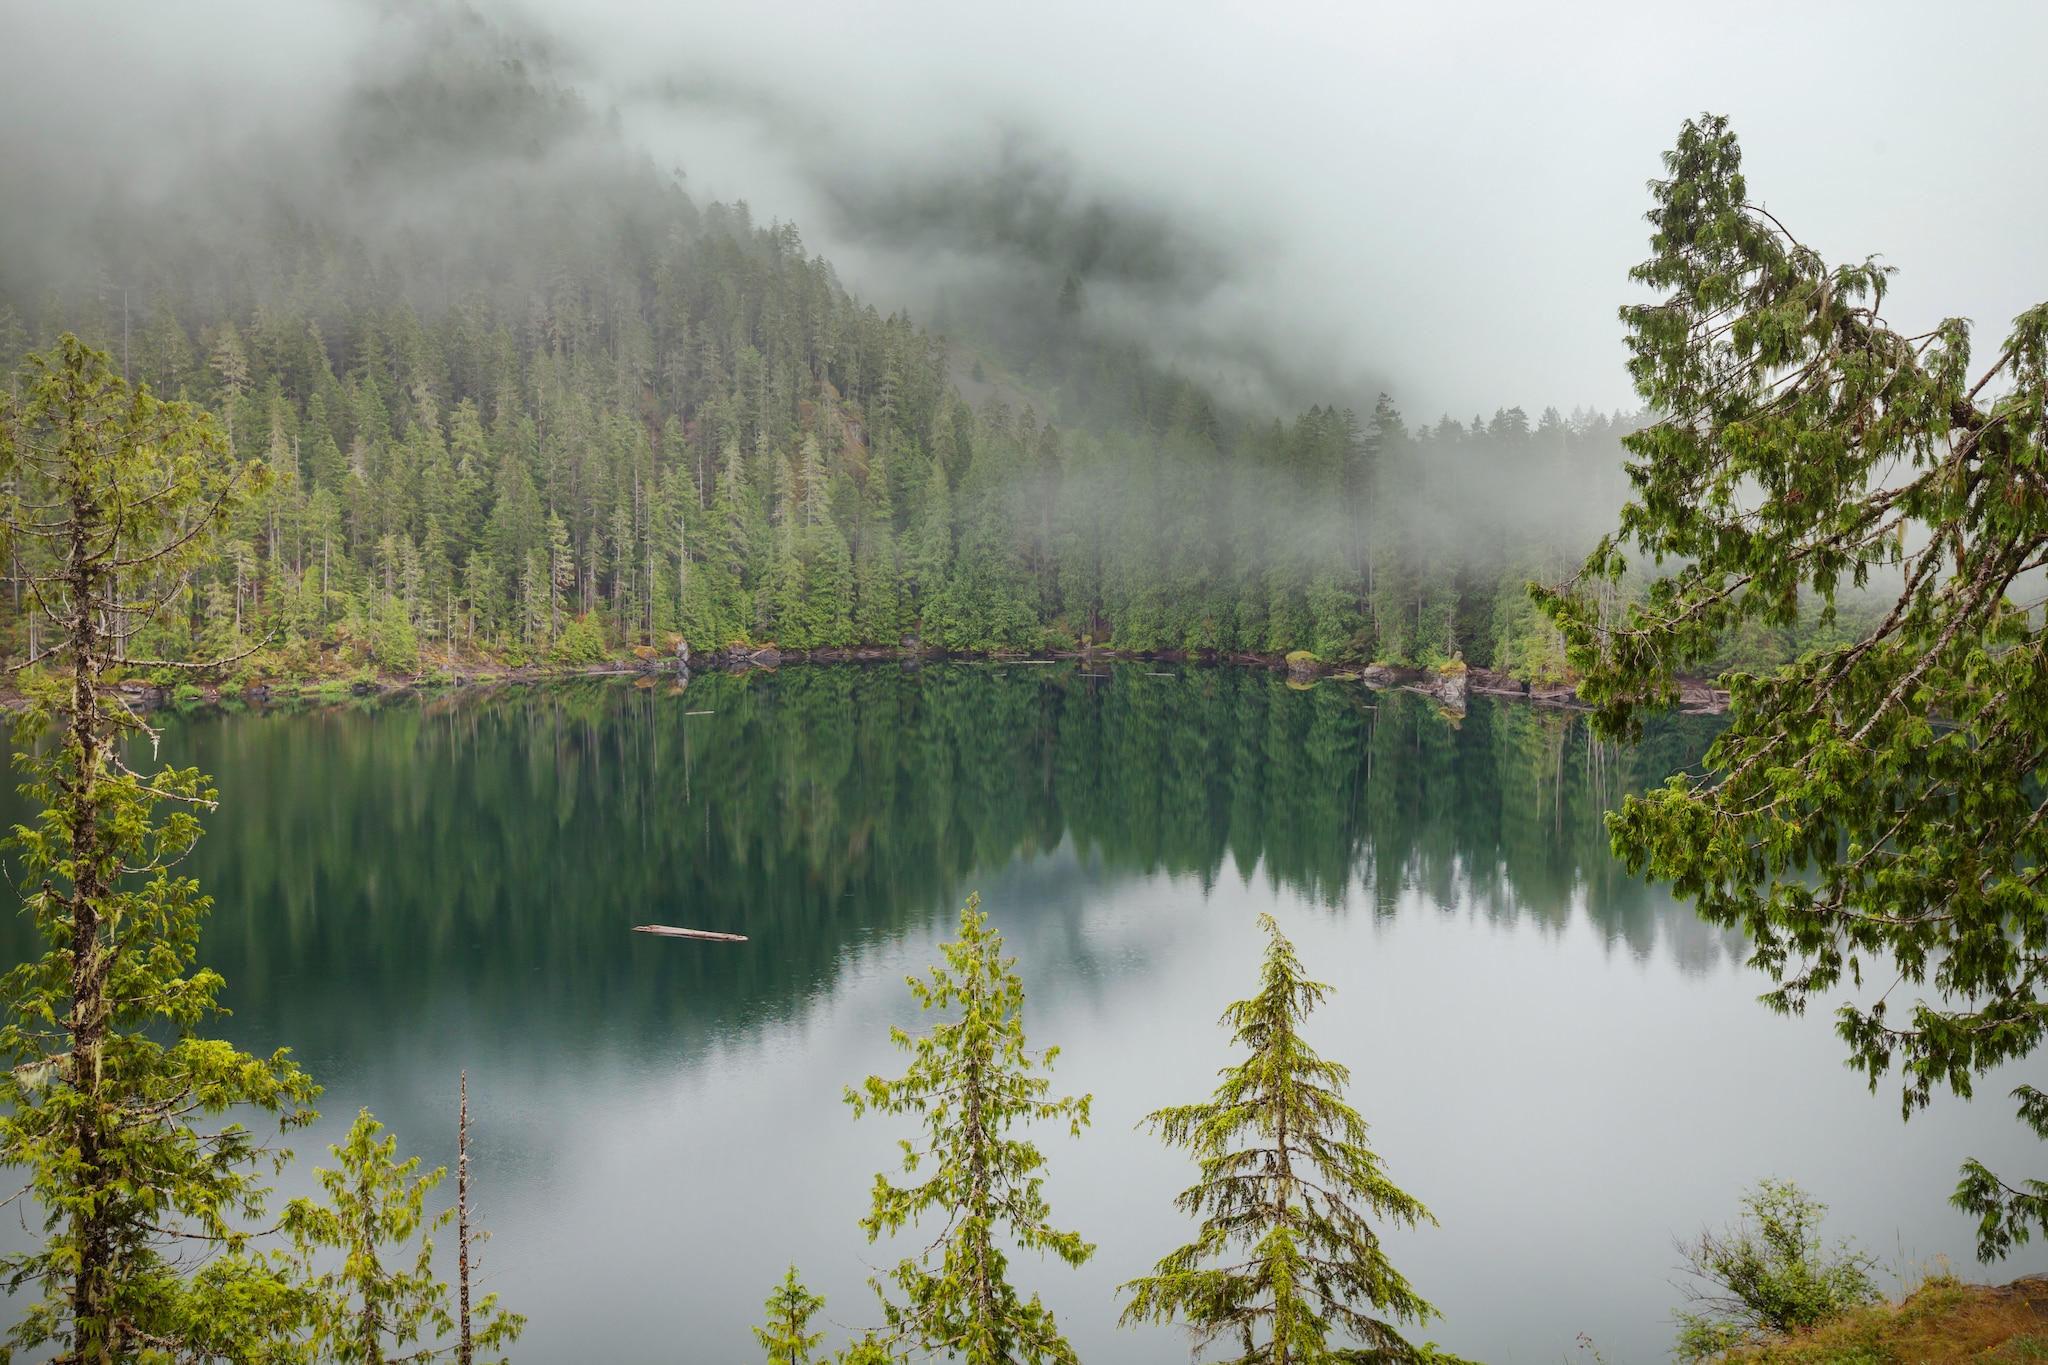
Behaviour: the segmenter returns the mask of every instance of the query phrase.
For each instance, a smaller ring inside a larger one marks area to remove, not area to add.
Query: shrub
[[[1791,1182],[1767,1179],[1742,1197],[1743,1217],[1733,1228],[1677,1243],[1685,1271],[1707,1287],[1683,1286],[1683,1292],[1700,1310],[1675,1310],[1680,1327],[1675,1354],[1696,1361],[1827,1321],[1881,1298],[1870,1275],[1877,1260],[1845,1240],[1829,1251],[1817,1232],[1827,1208]]]
[[[410,674],[417,671],[419,664],[417,634],[407,615],[403,601],[395,596],[387,599],[375,623],[372,656],[379,666],[396,673]]]
[[[605,643],[599,626],[590,615],[570,622],[547,656],[551,662],[564,665],[576,665],[602,662],[606,656]]]

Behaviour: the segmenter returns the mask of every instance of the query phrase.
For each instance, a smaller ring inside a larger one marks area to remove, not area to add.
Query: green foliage
[[[1950,1201],[1956,1208],[1978,1216],[1977,1255],[1982,1262],[1999,1259],[2030,1240],[2034,1228],[2048,1228],[2048,1182],[2036,1179],[2021,1179],[2016,1185],[2006,1182],[1975,1158],[1964,1162],[1958,1186]],[[2010,1094],[2018,1102],[2020,1117],[2037,1133],[2048,1137],[2048,1095],[2030,1085],[2018,1086]]]
[[[371,651],[374,661],[388,671],[404,674],[417,672],[419,665],[419,649],[417,635],[401,599],[394,596],[386,599],[374,624]]]
[[[825,1336],[823,1332],[808,1332],[809,1321],[824,1307],[824,1299],[809,1292],[799,1279],[793,1263],[788,1269],[784,1279],[765,1300],[766,1326],[752,1331],[766,1353],[767,1365],[809,1365],[812,1353]]]
[[[1329,1361],[1445,1359],[1433,1346],[1414,1347],[1374,1311],[1421,1323],[1438,1314],[1389,1263],[1367,1214],[1410,1227],[1435,1220],[1422,1205],[1386,1179],[1378,1157],[1366,1147],[1367,1125],[1341,1097],[1349,1069],[1321,1059],[1301,1037],[1298,1029],[1329,988],[1306,978],[1291,945],[1269,914],[1259,917],[1268,940],[1258,996],[1230,1005],[1221,1020],[1250,1055],[1227,1069],[1211,1101],[1159,1110],[1146,1119],[1167,1144],[1190,1149],[1200,1168],[1200,1182],[1177,1197],[1176,1207],[1203,1218],[1197,1239],[1162,1258],[1152,1274],[1127,1283],[1122,1324],[1180,1319],[1190,1331],[1198,1354],[1222,1336],[1236,1339],[1232,1365],[1314,1365]],[[1332,1334],[1359,1343],[1353,1348],[1332,1343]]]
[[[967,1360],[972,1365],[1051,1362],[1074,1365],[1076,1356],[1036,1294],[1024,1302],[1007,1278],[1008,1258],[996,1239],[1000,1227],[1019,1249],[1052,1254],[1072,1267],[1082,1265],[1095,1250],[1076,1233],[1054,1229],[1042,1190],[1043,1155],[1032,1142],[1006,1135],[1017,1123],[1063,1120],[1074,1137],[1088,1121],[1089,1097],[1048,1099],[1054,1047],[1035,1056],[1027,1050],[1022,1018],[1024,987],[973,895],[961,911],[959,938],[942,946],[946,964],[931,967],[928,980],[907,979],[921,1010],[960,1011],[919,1038],[892,1028],[892,1040],[912,1058],[905,1075],[893,1081],[874,1076],[845,1094],[857,1117],[869,1112],[917,1116],[922,1137],[901,1142],[905,1175],[930,1172],[914,1184],[898,1185],[878,1173],[870,1212],[861,1222],[872,1243],[938,1212],[946,1220],[937,1240],[917,1257],[904,1259],[890,1274],[903,1300],[891,1300],[877,1281],[891,1345]]]
[[[2038,874],[2048,857],[2040,762],[2048,750],[2048,632],[2023,583],[2047,554],[2048,303],[2020,315],[1991,363],[1972,376],[1969,326],[1952,318],[1922,336],[1901,335],[1880,315],[1890,271],[1874,261],[1831,267],[1750,199],[1736,139],[1721,117],[1686,122],[1654,191],[1652,256],[1631,274],[1664,297],[1624,309],[1637,388],[1664,420],[1627,438],[1635,498],[1572,586],[1538,595],[1563,633],[1606,734],[1634,735],[1645,712],[1675,701],[1675,675],[1712,659],[1745,630],[1833,624],[1838,598],[1885,575],[1884,611],[1851,638],[1824,639],[1772,669],[1730,672],[1731,720],[1699,771],[1624,806],[1612,822],[1615,847],[1633,869],[1667,880],[1711,923],[1743,929],[1777,986],[1765,999],[1792,1013],[1867,974],[1891,984],[1875,1001],[1838,1007],[1836,1029],[1873,1087],[1897,1064],[1907,1116],[1942,1086],[1968,1097],[1975,1076],[2034,1051],[2048,1026],[2048,893]],[[1979,1256],[1999,1257],[2048,1217],[2048,1203],[2032,1185],[2008,1186],[1972,1162],[1954,1200],[1980,1217]],[[1607,593],[1626,573],[1623,542],[1674,568],[1623,610]],[[2048,1105],[2023,1088],[2019,1116],[2048,1138]]]
[[[315,1171],[328,1203],[293,1200],[282,1221],[319,1293],[312,1334],[319,1355],[346,1363],[424,1360],[431,1356],[430,1348],[392,1357],[386,1350],[416,1343],[424,1332],[439,1336],[455,1330],[447,1309],[448,1287],[433,1278],[431,1238],[422,1235],[447,1224],[454,1211],[427,1218],[424,1198],[446,1176],[443,1167],[418,1176],[419,1158],[395,1162],[396,1135],[379,1137],[383,1126],[363,1109],[342,1144],[329,1147],[340,1167]],[[417,1235],[420,1243],[410,1267],[384,1265],[385,1248],[405,1248]],[[319,1255],[327,1250],[341,1254],[341,1266],[322,1273],[314,1271]]]
[[[1701,1360],[1829,1321],[1854,1308],[1882,1299],[1871,1275],[1877,1260],[1845,1241],[1829,1251],[1817,1232],[1827,1208],[1790,1182],[1767,1179],[1742,1197],[1743,1221],[1723,1232],[1704,1231],[1695,1239],[1678,1243],[1686,1272],[1708,1287],[1683,1286],[1689,1300],[1703,1309],[1674,1311],[1680,1325],[1676,1352],[1682,1359]]]
[[[603,635],[596,621],[588,615],[571,621],[549,651],[548,658],[551,663],[564,666],[577,666],[601,663],[607,656]]]
[[[329,1148],[341,1164],[333,1169],[315,1168],[326,1202],[297,1199],[288,1204],[281,1225],[294,1242],[297,1275],[309,1290],[306,1327],[314,1356],[344,1365],[399,1365],[457,1356],[458,1343],[437,1344],[458,1327],[448,1308],[449,1288],[434,1276],[432,1232],[452,1221],[454,1209],[428,1216],[424,1200],[447,1175],[444,1167],[420,1175],[418,1157],[395,1161],[396,1138],[363,1109],[343,1142]],[[472,1343],[477,1352],[500,1352],[518,1338],[525,1318],[502,1310],[495,1294],[486,1296],[472,1311]],[[387,1249],[402,1253],[398,1265],[385,1265]],[[418,1245],[406,1265],[403,1253],[417,1237]]]
[[[213,807],[214,793],[194,769],[138,773],[123,761],[120,743],[144,728],[125,704],[101,693],[117,630],[137,631],[165,586],[201,563],[210,539],[264,474],[225,461],[221,433],[200,413],[128,388],[105,357],[67,336],[51,356],[34,358],[22,396],[0,404],[0,472],[7,477],[6,530],[48,559],[31,560],[32,589],[48,607],[46,647],[61,665],[32,681],[15,752],[36,817],[12,831],[25,907],[43,948],[1,978],[0,1163],[23,1173],[41,1233],[33,1247],[0,1257],[0,1280],[39,1293],[7,1334],[7,1352],[61,1348],[70,1360],[104,1362],[152,1351],[259,1358],[265,1322],[292,1315],[292,1292],[273,1266],[247,1254],[247,1228],[264,1210],[261,1169],[274,1155],[240,1121],[204,1126],[243,1109],[295,1127],[318,1090],[283,1054],[253,1057],[200,1032],[219,1012],[220,975],[193,967],[210,900],[176,870],[201,834],[196,810]]]

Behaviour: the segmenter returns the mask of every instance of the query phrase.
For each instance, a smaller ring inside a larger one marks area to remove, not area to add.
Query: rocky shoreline
[[[948,660],[988,663],[1069,660],[1087,666],[1111,663],[1225,664],[1287,672],[1291,683],[1309,687],[1321,681],[1355,682],[1374,690],[1408,690],[1432,697],[1448,712],[1462,713],[1474,694],[1564,709],[1591,709],[1569,684],[1533,685],[1500,672],[1456,662],[1441,669],[1332,663],[1299,653],[1287,656],[1246,653],[1131,652],[1099,649],[1029,653],[949,654],[906,641],[904,647],[783,651],[772,645],[757,648],[736,646],[693,656],[690,669],[746,672],[802,663],[897,663],[908,668]],[[301,699],[340,701],[352,697],[430,695],[490,687],[596,677],[677,675],[678,660],[644,647],[632,657],[583,666],[505,666],[482,660],[458,660],[417,675],[346,675],[261,681],[238,692],[207,684],[173,692],[141,680],[125,680],[106,689],[142,711],[181,702],[212,704],[235,701],[262,705]],[[1727,710],[1728,692],[1696,679],[1680,680],[1680,712],[1717,715]],[[19,695],[0,696],[0,708],[19,711],[24,703]]]

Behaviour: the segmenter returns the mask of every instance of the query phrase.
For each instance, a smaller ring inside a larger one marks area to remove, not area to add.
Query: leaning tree
[[[1659,420],[1626,438],[1634,498],[1574,581],[1535,592],[1562,631],[1604,734],[1634,737],[1646,713],[1674,702],[1679,675],[1706,666],[1743,626],[1831,625],[1849,593],[1876,604],[1871,622],[1776,668],[1729,673],[1730,720],[1699,768],[1626,805],[1610,820],[1614,844],[1631,868],[1666,879],[1711,923],[1743,929],[1775,984],[1766,1001],[1792,1013],[1852,982],[1868,991],[1837,1009],[1838,1032],[1873,1088],[1897,1064],[1908,1116],[1942,1086],[1968,1097],[1975,1076],[2034,1051],[2048,1025],[2048,792],[2040,772],[2048,735],[2042,569],[2048,562],[2047,303],[2021,314],[1987,364],[1973,364],[1970,324],[1954,317],[1917,336],[1895,329],[1882,314],[1891,270],[1874,260],[1831,266],[1751,196],[1726,119],[1686,121],[1653,189],[1651,256],[1631,273],[1660,297],[1623,310],[1636,386]],[[1980,1217],[1978,1255],[1995,1259],[2048,1223],[2048,1183],[2005,1180],[1971,1160],[1953,1202]],[[2048,1093],[2023,1085],[2014,1092],[2022,1119],[2048,1138]],[[1632,576],[1628,548],[1664,568]]]

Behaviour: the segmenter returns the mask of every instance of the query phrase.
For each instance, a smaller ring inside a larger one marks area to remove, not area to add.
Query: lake
[[[1078,1140],[1044,1129],[1054,1221],[1098,1243],[1086,1268],[1017,1260],[1087,1362],[1182,1362],[1188,1343],[1177,1330],[1117,1331],[1114,1290],[1188,1235],[1171,1202],[1193,1166],[1133,1127],[1152,1108],[1204,1097],[1230,1055],[1216,1016],[1254,986],[1260,911],[1272,911],[1334,998],[1309,1024],[1310,1040],[1354,1071],[1352,1093],[1392,1179],[1430,1206],[1441,1226],[1389,1236],[1394,1262],[1445,1315],[1415,1335],[1489,1362],[1579,1359],[1583,1332],[1610,1365],[1665,1356],[1676,1236],[1731,1218],[1741,1189],[1769,1174],[1796,1180],[1833,1206],[1830,1231],[1859,1238],[1901,1274],[1945,1251],[1970,1270],[1971,1223],[1945,1205],[1963,1157],[2030,1175],[2040,1160],[2001,1098],[2020,1073],[1901,1124],[1894,1090],[1873,1094],[1847,1069],[1826,1011],[1791,1020],[1765,1011],[1740,945],[1610,859],[1601,811],[1700,755],[1715,722],[1672,717],[1634,751],[1590,742],[1580,716],[1482,699],[1454,718],[1423,697],[1331,681],[1303,689],[1261,669],[1065,664],[803,665],[766,673],[519,686],[447,697],[167,717],[162,756],[212,773],[223,799],[191,866],[217,901],[203,956],[228,978],[226,1034],[252,1050],[287,1045],[328,1089],[287,1191],[364,1105],[431,1162],[453,1161],[457,1073],[468,1068],[488,1284],[532,1320],[517,1360],[731,1362],[753,1359],[761,1301],[792,1260],[844,1326],[876,1321],[866,1276],[895,1258],[857,1230],[874,1173],[897,1164],[889,1120],[852,1121],[840,1091],[871,1072],[900,1073],[889,1026],[919,1027],[903,977],[933,960],[967,893],[979,891],[1026,979],[1031,1042],[1060,1047],[1055,1086],[1094,1094],[1095,1125]],[[745,945],[663,940],[629,931],[651,921],[749,935]],[[29,949],[19,920],[4,925],[10,962]],[[1993,1274],[2048,1269],[2037,1248]]]

